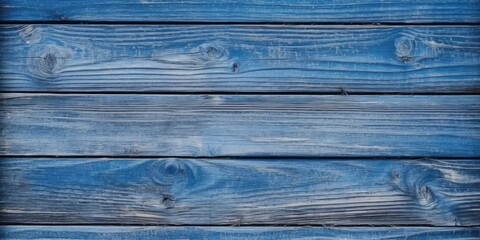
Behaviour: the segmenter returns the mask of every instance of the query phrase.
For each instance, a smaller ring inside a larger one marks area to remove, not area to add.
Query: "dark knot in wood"
[[[208,43],[200,45],[199,50],[204,61],[223,61],[227,59],[228,59],[228,53],[225,48],[221,45],[217,43]]]
[[[163,204],[165,208],[169,209],[174,208],[175,204],[175,200],[173,196],[169,195],[163,195],[162,201],[162,205]]]
[[[50,79],[55,78],[60,71],[65,65],[71,54],[69,51],[61,47],[53,45],[48,45],[42,48],[33,48],[28,59],[28,64],[30,72],[36,77],[40,79]]]

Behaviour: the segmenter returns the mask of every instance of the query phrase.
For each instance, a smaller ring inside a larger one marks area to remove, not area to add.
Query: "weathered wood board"
[[[188,1],[144,0],[95,0],[73,1],[43,0],[1,0],[0,9],[0,239],[89,239],[367,239],[480,239],[480,0],[387,1],[381,0],[192,0]]]
[[[298,227],[284,227],[280,228],[270,227],[106,227],[84,226],[2,226],[0,229],[6,239],[21,239],[42,240],[55,239],[78,240],[82,239],[91,240],[113,240],[124,239],[122,240],[135,239],[153,240],[162,239],[215,239],[236,240],[240,239],[255,240],[277,240],[281,239],[338,240],[353,239],[376,240],[397,240],[405,239],[412,240],[441,239],[476,240],[480,238],[480,230],[477,228],[454,228],[406,227],[372,228],[364,227],[342,228]]]
[[[372,156],[411,157],[480,157],[480,95],[446,95],[422,96],[362,95],[358,96],[326,95],[166,95],[132,94],[49,94],[9,93],[0,97],[0,117],[1,129],[0,155],[95,156],[309,156],[314,157],[343,156],[366,157]]]
[[[0,28],[0,43],[3,50],[0,91],[56,92],[257,92],[364,93],[480,93],[480,28],[476,26],[334,26],[196,25],[5,25]]]
[[[349,23],[354,22],[389,22],[420,23],[424,22],[433,23],[480,23],[480,3],[475,0],[437,0],[421,1],[411,0],[393,1],[371,0],[326,0],[322,1],[314,0],[244,0],[240,1],[222,0],[169,1],[163,0],[106,0],[102,1],[94,0],[72,1],[44,0],[29,1],[19,0],[2,0],[0,7],[1,15],[0,20],[35,21],[105,21],[172,22],[176,21],[199,22],[316,22],[324,23],[333,22]]]
[[[446,226],[478,226],[480,222],[480,160],[354,160],[270,159],[266,160],[250,159],[137,159],[76,158],[72,159],[4,158],[0,161],[2,172],[0,190],[1,188],[0,222],[11,224],[146,224],[173,225],[259,225],[419,225]]]

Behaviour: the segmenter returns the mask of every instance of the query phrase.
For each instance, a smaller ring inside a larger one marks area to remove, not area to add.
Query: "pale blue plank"
[[[93,21],[163,21],[230,22],[342,22],[446,22],[479,22],[480,16],[480,9],[479,2],[475,0],[437,0],[423,1],[409,0],[393,1],[371,0],[247,0],[240,1],[220,0],[172,1],[162,0],[92,0],[76,1],[42,0],[27,1],[21,0],[2,0],[0,7],[2,14],[0,20],[25,20],[29,21],[42,20],[52,20],[61,21],[70,20]]]
[[[343,228],[293,227],[180,227],[91,227],[73,226],[63,227],[41,226],[2,226],[0,229],[4,239],[21,239],[44,240],[55,239],[78,240],[82,239],[91,240],[102,239],[100,240],[137,239],[151,240],[158,239],[219,239],[234,240],[238,239],[265,240],[292,239],[306,239],[337,240],[354,239],[377,240],[422,240],[426,239],[433,240],[457,239],[462,240],[476,240],[480,238],[480,232],[478,228],[444,228],[410,227],[371,228],[365,227]]]
[[[11,93],[1,95],[0,121],[2,125],[1,133],[0,154],[4,155],[105,156],[240,156],[357,156],[472,157],[480,157],[480,95],[441,95],[425,96],[359,95],[185,95],[119,94],[36,94]]]
[[[266,160],[246,159],[237,160],[221,159],[102,159],[90,158],[74,159],[4,158],[0,163],[2,171],[0,188],[2,192],[0,210],[0,222],[11,224],[134,224],[211,225],[247,225],[256,224],[281,225],[395,225],[471,226],[480,224],[480,160],[355,160],[270,159]],[[416,237],[416,233],[408,231],[407,236]],[[348,233],[340,231],[338,236]]]

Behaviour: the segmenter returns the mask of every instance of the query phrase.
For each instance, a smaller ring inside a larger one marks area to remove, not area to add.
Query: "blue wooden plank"
[[[3,239],[20,239],[45,240],[54,239],[79,240],[84,239],[91,240],[102,239],[100,240],[137,239],[151,240],[160,239],[217,239],[234,240],[238,239],[267,240],[290,239],[308,239],[312,240],[316,239],[343,240],[349,239],[382,240],[422,240],[426,239],[435,240],[453,239],[466,240],[476,240],[480,238],[480,230],[477,228],[444,228],[422,227],[399,227],[381,228],[363,227],[345,228],[295,227],[106,227],[82,226],[1,226],[0,229],[3,235]]]
[[[382,92],[478,93],[480,89],[480,28],[476,26],[417,26],[413,27],[331,26],[285,26],[211,25],[114,25],[7,25],[0,28],[0,42],[4,57],[0,71],[0,91],[77,92],[126,91],[209,92],[327,92],[331,93]]]
[[[40,155],[67,156],[71,155],[106,156],[260,156],[364,156],[480,157],[480,95],[393,96],[386,95],[183,95],[125,94],[36,94],[11,93],[1,95],[0,121],[2,125],[1,133],[0,155]]]
[[[94,0],[75,1],[43,0],[28,1],[20,0],[2,0],[0,7],[1,15],[1,20],[24,20],[28,21],[45,20],[65,21],[69,20],[92,21],[163,21],[230,22],[339,22],[347,23],[354,22],[456,22],[476,23],[480,21],[480,8],[478,0],[437,0],[423,1],[409,0],[393,1],[371,0],[246,0],[239,1],[223,0],[170,1],[162,0]]]
[[[225,159],[116,159],[81,158],[72,159],[4,158],[0,163],[2,171],[0,187],[1,191],[0,222],[11,224],[125,224],[194,225],[249,225],[253,224],[288,225],[395,225],[478,226],[480,222],[480,160],[354,160],[270,159],[266,160],[246,159],[237,160]]]

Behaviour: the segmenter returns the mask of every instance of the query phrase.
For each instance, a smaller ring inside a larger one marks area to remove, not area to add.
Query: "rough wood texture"
[[[265,156],[397,156],[462,157],[480,157],[480,96],[409,96],[367,95],[361,96],[321,95],[200,95],[84,94],[11,94],[2,94],[0,101],[0,122],[2,126],[0,133],[0,153],[4,155],[75,155],[104,156],[121,155],[144,156]]]
[[[67,226],[62,227],[42,226],[2,226],[0,229],[5,239],[21,239],[44,240],[55,239],[78,240],[82,239],[91,240],[95,240],[142,239],[146,240],[169,239],[216,239],[235,240],[239,239],[246,240],[277,240],[281,239],[338,240],[355,239],[378,240],[398,240],[405,239],[412,240],[441,239],[476,240],[480,238],[480,230],[477,228],[439,228],[417,227],[402,227],[380,228],[356,227],[352,228],[286,227],[277,228],[269,227],[150,227],[99,227]]]
[[[45,0],[30,1],[20,0],[2,0],[0,6],[1,20],[26,20],[30,21],[43,20],[66,21],[70,20],[93,21],[162,21],[229,22],[340,22],[348,23],[355,22],[480,22],[480,6],[477,0],[439,0],[421,1],[411,0],[393,1],[371,0],[326,0],[322,1],[314,0],[244,0],[240,1],[222,0],[169,1],[163,0],[95,0],[73,1]]]
[[[357,26],[305,26],[179,25],[148,26],[130,25],[111,26],[105,25],[28,25],[20,26],[6,25],[1,28],[0,35],[3,53],[0,91],[24,91],[57,92],[69,91],[84,92],[118,91],[217,92],[342,92],[431,92],[440,93],[461,92],[478,93],[480,89],[480,28],[475,26],[387,27]]]
[[[24,223],[51,224],[141,224],[234,225],[267,224],[319,225],[323,224],[346,225],[394,225],[398,224],[446,226],[471,226],[480,224],[480,161],[472,160],[405,160],[306,160],[298,159],[282,160],[274,159],[264,160],[244,159],[240,160],[176,159],[153,160],[145,159],[73,159],[3,158],[0,164],[2,170],[1,183],[1,222],[12,224]]]

